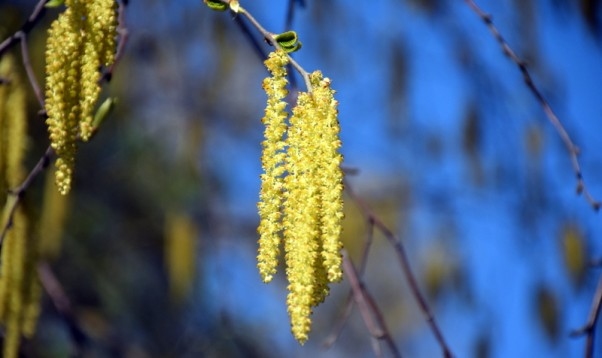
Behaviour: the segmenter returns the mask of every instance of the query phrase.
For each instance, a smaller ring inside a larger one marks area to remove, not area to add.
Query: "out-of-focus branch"
[[[21,31],[18,36],[20,40],[21,48],[22,62],[27,74],[30,84],[39,103],[41,108],[45,108],[45,102],[43,94],[35,76],[29,57],[29,53],[27,40],[27,36],[25,32]]]
[[[89,343],[89,338],[77,321],[72,309],[70,300],[56,276],[47,262],[39,262],[37,269],[41,284],[53,304],[55,308],[67,325],[70,333],[76,346],[76,352],[74,352],[74,356],[81,356],[84,352],[85,346]]]
[[[339,337],[353,309],[353,291],[351,290],[348,295],[345,302],[345,307],[334,327],[331,333],[324,341],[323,346],[326,348],[330,348],[336,341]],[[357,276],[362,277],[365,271],[366,266],[369,253],[373,241],[374,225],[373,220],[367,218],[367,230],[365,242],[362,252],[362,256]]]
[[[425,298],[420,289],[417,281],[413,273],[404,247],[400,240],[395,235],[361,198],[356,195],[350,184],[346,180],[345,185],[345,189],[352,201],[353,200],[363,213],[367,220],[373,223],[375,228],[379,230],[385,237],[389,243],[395,250],[396,255],[410,289],[420,308],[426,321],[429,326],[442,350],[444,358],[454,357],[445,339]]]
[[[43,172],[49,164],[54,151],[49,145],[45,152],[27,176],[20,186],[10,191],[5,204],[2,216],[3,220],[0,233],[0,247],[6,235],[12,224],[13,216],[21,200],[25,193],[37,176]]]
[[[297,4],[302,7],[305,6],[304,0],[289,0],[288,2],[287,9],[285,25],[285,29],[283,30],[287,31],[291,29],[293,24],[296,6]]]
[[[350,284],[353,295],[353,299],[356,304],[364,322],[372,337],[377,342],[373,342],[373,349],[376,356],[381,356],[380,347],[377,341],[384,340],[391,351],[394,357],[401,357],[401,354],[394,341],[386,324],[382,314],[371,295],[362,282],[354,265],[346,252],[343,252],[343,267],[344,273]]]
[[[6,39],[0,44],[0,57],[10,48],[22,39],[23,36],[31,31],[43,16],[46,10],[44,6],[47,0],[40,0],[35,7],[32,13],[21,29],[17,31]]]
[[[580,163],[578,157],[580,149],[576,146],[560,120],[540,91],[534,82],[525,62],[517,55],[504,38],[493,22],[492,17],[481,9],[474,0],[465,0],[465,2],[472,10],[485,24],[501,47],[504,53],[519,69],[523,77],[524,82],[541,106],[548,119],[553,126],[565,145],[569,154],[571,160],[572,166],[577,182],[576,190],[578,194],[583,194],[585,198],[594,210],[597,212],[602,204],[591,195],[585,184],[582,173]]]
[[[588,319],[586,324],[581,328],[572,332],[570,336],[575,337],[586,335],[586,347],[585,358],[593,358],[594,352],[594,346],[596,327],[597,322],[599,318],[602,307],[602,274],[599,280],[595,294],[592,302]]]

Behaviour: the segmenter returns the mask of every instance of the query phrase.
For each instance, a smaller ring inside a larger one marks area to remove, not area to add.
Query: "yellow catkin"
[[[340,239],[343,215],[343,174],[341,169],[342,155],[338,152],[341,145],[339,137],[340,127],[338,121],[338,112],[337,107],[338,103],[334,98],[334,92],[331,88],[329,78],[323,78],[321,72],[317,71],[310,76],[313,83],[312,95],[317,114],[314,120],[314,129],[317,139],[316,157],[320,159],[316,164],[317,181],[319,186],[321,203],[320,218],[321,235],[323,247],[321,252],[329,282],[339,282],[342,278],[342,257],[340,253],[342,245]]]
[[[9,92],[9,82],[0,84],[0,193],[5,193],[9,190],[7,183],[5,182],[6,162],[6,155],[8,151],[5,132],[8,128],[7,125],[6,104]],[[10,81],[9,74],[9,70],[11,69],[13,60],[9,53],[0,60],[0,75],[5,81]]]
[[[1,115],[4,119],[5,124],[2,129],[3,140],[6,150],[3,154],[5,163],[5,182],[8,188],[14,188],[21,184],[25,174],[25,170],[23,164],[27,143],[26,136],[27,127],[25,90],[21,81],[16,71],[13,60],[8,56],[6,60],[9,64],[4,74],[0,73],[1,76],[6,76],[10,78],[10,83],[6,86],[8,91],[5,103],[4,113]]]
[[[300,93],[290,121],[287,140],[288,148],[286,166],[288,174],[285,180],[285,184],[287,196],[284,204],[284,240],[289,294],[287,300],[292,332],[295,338],[301,343],[306,342],[311,326],[311,313],[316,301],[315,295],[316,281],[317,277],[314,264],[319,255],[319,243],[317,239],[319,231],[318,224],[319,215],[318,188],[313,178],[312,167],[313,155],[310,151],[313,139],[308,131],[311,125],[312,115],[311,96],[307,93]]]
[[[2,319],[5,324],[5,343],[3,349],[3,357],[8,358],[17,357],[20,338],[22,334],[29,338],[33,336],[40,310],[41,287],[38,278],[36,268],[36,251],[32,239],[28,218],[23,207],[19,206],[15,212],[11,229],[7,234],[4,240],[2,250],[2,263],[0,293],[2,299],[3,314]],[[6,257],[3,252],[7,252]]]
[[[36,272],[33,268],[35,263],[36,248],[31,241],[31,235],[28,217],[22,204],[16,210],[12,216],[11,225],[3,240],[0,261],[0,320],[4,323],[5,329],[3,351],[3,357],[8,358],[17,357],[20,337],[22,333],[32,336],[39,310],[40,290]],[[0,76],[9,80],[0,91],[0,142],[3,149],[0,153],[2,170],[2,182],[6,189],[13,189],[21,185],[26,173],[24,163],[27,146],[27,131],[26,98],[24,84],[17,72],[11,56],[7,55],[0,60]],[[5,200],[14,200],[14,196],[8,195]]]
[[[21,330],[22,318],[24,307],[23,287],[26,283],[25,277],[26,269],[28,228],[27,218],[22,207],[19,207],[13,217],[13,225],[10,231],[5,238],[6,243],[13,241],[10,247],[11,262],[10,277],[10,284],[7,288],[8,292],[2,294],[8,295],[8,308],[6,314],[6,338],[3,357],[9,358],[16,357]]]
[[[268,103],[263,121],[266,127],[262,156],[262,164],[264,171],[258,207],[260,217],[258,267],[264,281],[268,282],[276,271],[280,240],[284,241],[285,258],[288,287],[287,305],[293,335],[302,344],[307,340],[311,327],[311,316],[313,308],[323,301],[329,295],[329,283],[340,281],[342,277],[341,240],[343,175],[340,168],[342,157],[339,152],[340,146],[337,105],[329,79],[324,78],[319,71],[309,75],[313,91],[299,93],[287,126],[285,78],[286,55],[277,49],[265,63],[273,77],[264,80],[264,89],[268,95]]]
[[[64,195],[70,190],[75,162],[76,143],[77,139],[88,140],[93,132],[92,124],[94,109],[100,93],[99,81],[100,77],[99,69],[101,65],[108,66],[112,63],[114,54],[117,22],[116,17],[116,2],[112,0],[102,0],[88,1],[66,0],[67,9],[54,21],[49,29],[46,52],[46,109],[48,117],[47,121],[51,144],[57,155],[56,169],[56,181],[59,191]]]
[[[283,138],[286,131],[286,119],[288,115],[285,110],[286,106],[285,98],[287,94],[286,66],[288,59],[284,51],[276,51],[271,54],[265,64],[272,76],[264,80],[263,87],[268,97],[267,107],[262,121],[265,125],[264,140],[262,144],[262,167],[264,172],[261,176],[260,200],[258,204],[258,209],[260,220],[258,231],[259,235],[258,266],[260,274],[264,282],[271,281],[278,265],[278,260],[281,230],[281,208],[283,197],[284,151],[284,143]]]
[[[27,281],[29,285],[25,287],[25,306],[23,310],[23,314],[21,332],[26,338],[30,338],[34,335],[41,310],[41,304],[42,288],[34,266],[30,265],[30,276]]]
[[[81,137],[86,142],[91,136],[93,132],[92,124],[94,107],[98,99],[100,92],[100,87],[98,83],[101,74],[98,70],[101,65],[108,66],[113,62],[113,57],[115,45],[116,23],[116,2],[113,0],[97,0],[83,3],[86,21],[83,25],[84,32],[83,34],[84,46],[81,73],[81,78],[82,92],[80,98],[80,103],[82,115],[80,123]]]
[[[46,121],[48,126],[51,144],[58,157],[56,164],[56,183],[61,194],[67,194],[70,189],[73,169],[75,161],[76,143],[79,132],[79,122],[80,116],[78,96],[80,92],[79,71],[81,60],[81,37],[73,8],[69,8],[53,22],[49,30],[46,53],[46,109],[48,117]]]
[[[170,295],[176,304],[183,302],[188,295],[193,285],[196,274],[196,245],[198,238],[198,230],[193,220],[186,213],[175,213],[167,214],[165,229],[165,250],[164,248],[166,269],[169,279]]]

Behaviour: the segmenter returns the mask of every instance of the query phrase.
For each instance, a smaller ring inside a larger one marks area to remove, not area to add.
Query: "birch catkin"
[[[329,292],[328,284],[341,280],[341,223],[343,216],[341,160],[337,104],[329,80],[317,71],[310,75],[312,91],[300,93],[290,116],[286,111],[286,67],[289,59],[283,50],[275,50],[265,63],[272,76],[263,81],[268,98],[268,102],[262,122],[266,125],[262,156],[262,165],[264,172],[261,176],[262,183],[258,208],[260,217],[258,267],[263,280],[269,283],[276,271],[281,240],[284,244],[286,269],[289,291],[287,302],[293,336],[301,343],[306,342],[311,326],[311,316],[313,308],[324,300]]]

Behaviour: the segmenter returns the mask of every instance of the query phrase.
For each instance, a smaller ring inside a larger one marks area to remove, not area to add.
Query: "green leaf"
[[[300,49],[302,45],[298,40],[298,37],[295,31],[289,31],[282,33],[275,36],[274,39],[283,50],[288,53],[294,52]]]
[[[53,8],[58,7],[64,4],[64,0],[49,0],[44,6],[44,7],[49,8]]]
[[[94,119],[92,125],[93,131],[96,131],[102,123],[107,116],[108,116],[115,106],[117,102],[117,98],[107,98],[99,107],[94,115]]]
[[[275,36],[275,39],[278,44],[282,47],[290,47],[295,45],[298,41],[298,37],[295,31],[288,31],[283,33],[282,33]]]
[[[228,8],[228,4],[225,3],[218,0],[203,0],[206,5],[213,10],[218,11],[226,11]]]

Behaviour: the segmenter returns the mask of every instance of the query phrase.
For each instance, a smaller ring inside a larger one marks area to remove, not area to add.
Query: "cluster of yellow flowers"
[[[66,0],[67,9],[51,25],[48,35],[46,54],[46,107],[51,144],[58,157],[57,161],[56,182],[60,192],[65,195],[70,189],[75,159],[76,143],[79,136],[85,141],[91,137],[92,133],[93,110],[100,93],[100,67],[110,65],[113,61],[116,37],[117,20],[115,0]]]
[[[260,218],[259,235],[258,267],[264,283],[271,281],[277,269],[280,243],[284,241],[286,272],[289,283],[287,303],[293,335],[301,343],[306,342],[311,326],[311,314],[314,307],[323,301],[329,292],[328,284],[342,280],[341,260],[341,223],[343,216],[343,175],[340,167],[341,161],[337,103],[330,85],[330,80],[317,71],[309,75],[312,88],[309,92],[300,92],[290,118],[286,110],[287,83],[286,68],[288,57],[282,50],[275,50],[264,63],[272,75],[264,80],[263,87],[268,97],[265,115],[262,120],[266,127],[263,145],[260,200],[258,206]]]
[[[30,338],[34,333],[40,306],[41,289],[35,269],[36,246],[33,242],[31,227],[26,209],[19,205],[12,218],[11,227],[4,238],[0,258],[0,321],[5,325],[3,351],[2,356],[8,358],[17,357],[19,343],[21,335]],[[5,54],[0,61],[0,77],[9,79],[8,83],[0,85],[0,192],[4,194],[20,185],[26,174],[23,164],[25,157],[27,140],[26,95],[25,87],[17,71],[13,57]],[[1,223],[2,227],[8,224],[8,212],[3,212]],[[8,195],[5,200],[15,200],[14,196]]]

